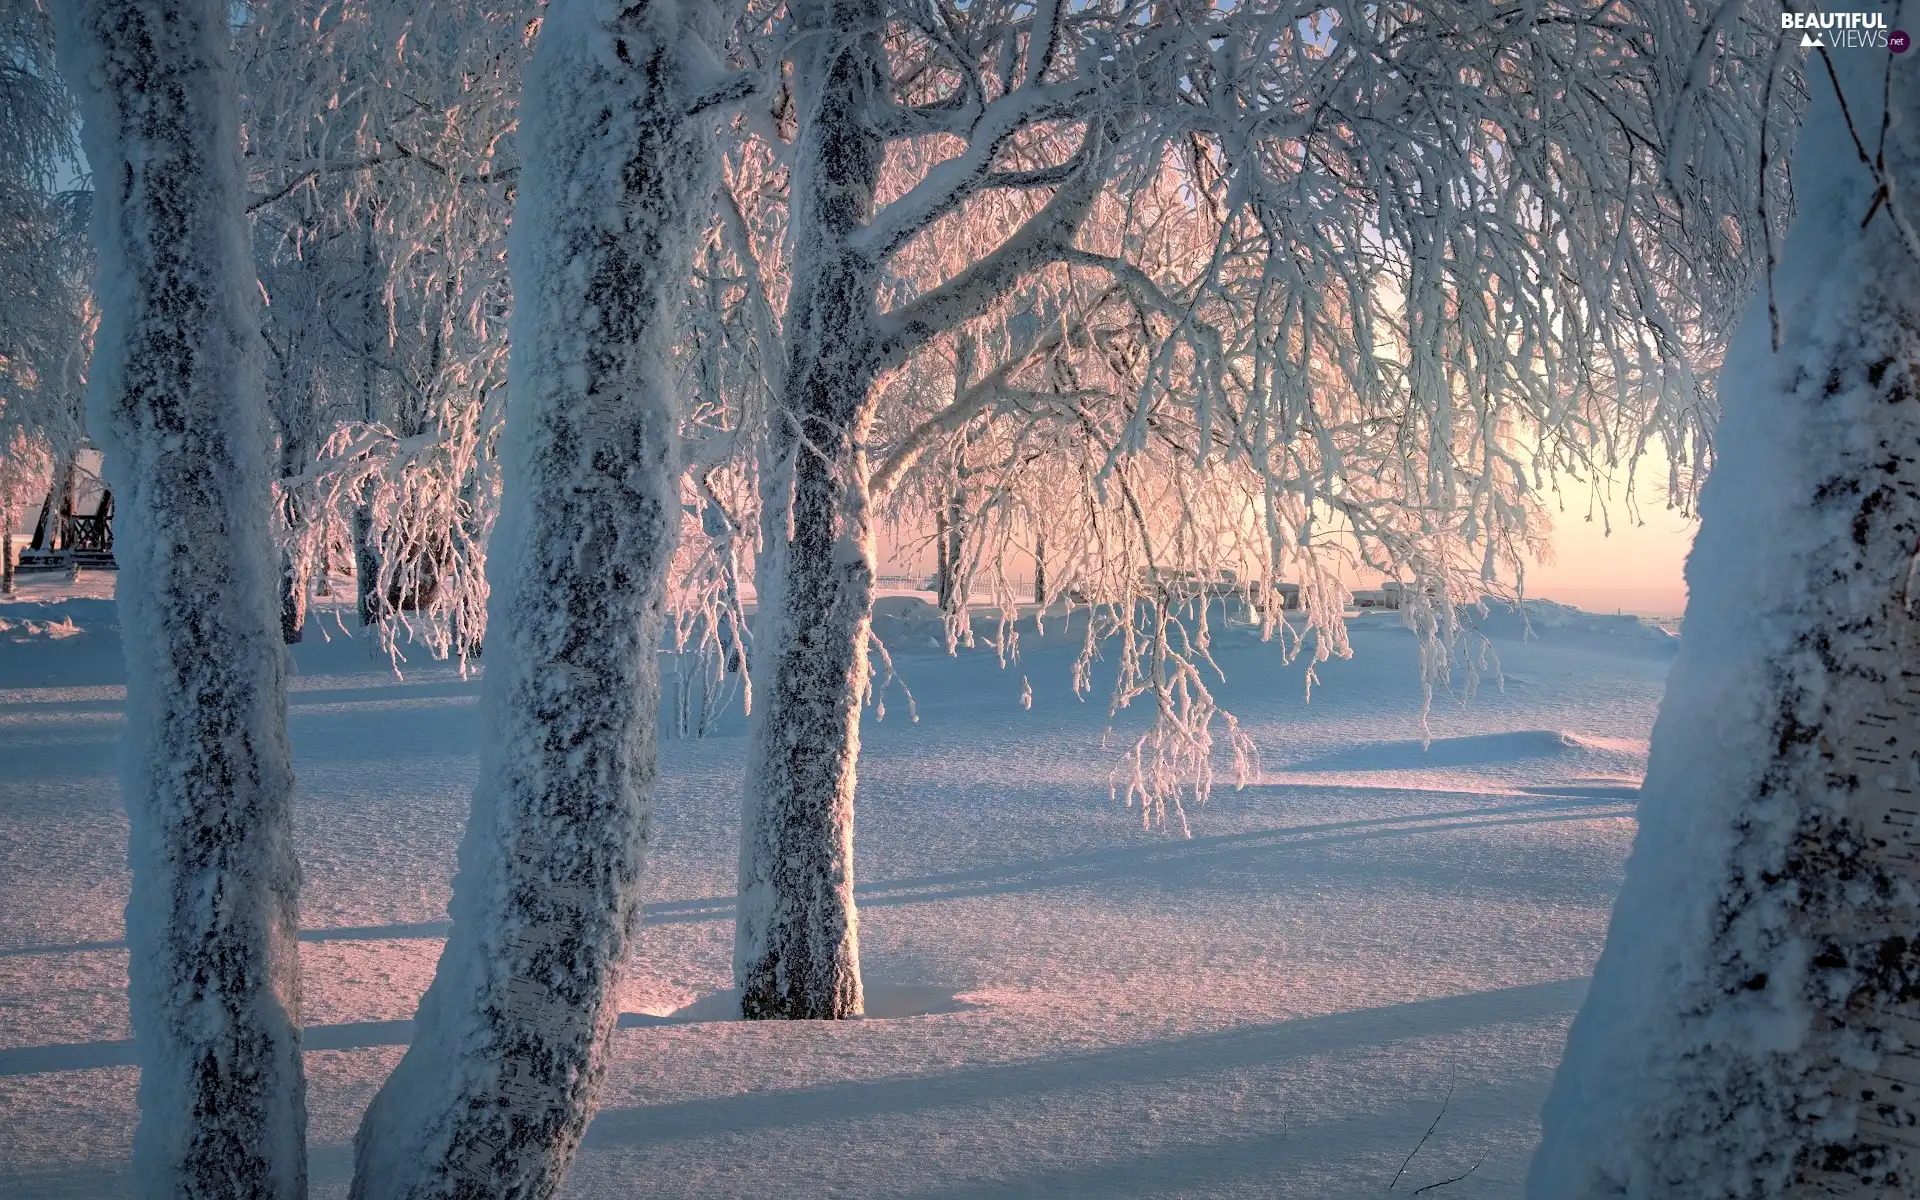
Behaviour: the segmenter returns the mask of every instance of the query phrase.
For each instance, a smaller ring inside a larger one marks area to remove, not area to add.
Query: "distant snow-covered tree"
[[[0,309],[0,594],[13,591],[13,527],[22,512],[46,495],[56,481],[68,475],[84,436],[82,397],[91,330],[89,279],[91,264],[85,233],[86,193],[62,189],[62,174],[77,166],[76,121],[71,94],[56,72],[52,16],[41,0],[0,1],[0,294],[6,298]]]
[[[325,577],[337,544],[352,543],[361,617],[389,653],[408,635],[443,657],[478,651],[485,628],[485,547],[499,503],[495,445],[503,415],[508,289],[504,247],[516,172],[511,156],[523,59],[538,5],[464,6],[347,4],[260,5],[241,28],[256,236],[269,289],[269,345],[275,349],[276,409],[282,414],[282,507],[289,582],[304,587]]]
[[[67,496],[71,489],[77,457],[86,439],[85,388],[97,315],[91,288],[93,259],[86,235],[90,193],[71,190],[58,196],[36,196],[0,222],[0,274],[11,298],[0,331],[5,340],[0,355],[0,540],[0,595],[13,591],[14,524],[51,495]]]
[[[84,148],[102,186],[94,201],[102,322],[90,382],[94,423],[119,500],[117,597],[128,664],[123,782],[130,822],[131,894],[127,908],[131,1021],[141,1064],[133,1175],[141,1196],[293,1199],[306,1194],[305,1097],[300,1055],[297,884],[291,817],[292,785],[270,531],[269,422],[261,386],[256,288],[247,236],[229,6],[216,0],[88,0],[60,6],[60,62],[82,100]]]

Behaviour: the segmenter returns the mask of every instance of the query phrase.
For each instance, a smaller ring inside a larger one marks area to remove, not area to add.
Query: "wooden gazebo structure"
[[[113,495],[100,479],[97,470],[99,453],[83,451],[79,458],[92,458],[92,463],[75,462],[69,486],[50,491],[43,503],[31,542],[19,555],[17,569],[24,571],[67,568],[110,569],[117,567],[113,555]]]

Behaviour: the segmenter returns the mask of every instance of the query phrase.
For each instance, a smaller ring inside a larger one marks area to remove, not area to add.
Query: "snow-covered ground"
[[[743,724],[736,715],[707,740],[664,740],[647,909],[604,1103],[566,1188],[567,1196],[1273,1196],[1309,1199],[1410,1193],[1470,1171],[1435,1197],[1518,1196],[1549,1074],[1602,940],[1672,640],[1630,622],[1554,612],[1534,621],[1539,640],[1522,641],[1511,618],[1490,622],[1506,685],[1435,705],[1432,746],[1421,749],[1413,640],[1388,613],[1355,621],[1353,661],[1324,665],[1311,702],[1273,647],[1231,632],[1216,655],[1232,676],[1218,691],[1260,745],[1263,777],[1192,812],[1193,838],[1150,830],[1109,799],[1104,697],[1079,703],[1069,690],[1070,647],[1029,639],[1022,663],[1004,671],[991,653],[895,648],[919,721],[897,691],[864,729],[857,848],[870,1019],[833,1025],[713,1021],[729,978]],[[40,576],[23,601],[0,609],[0,1196],[123,1195],[136,1089],[124,993],[125,822],[114,776],[123,698],[116,615],[99,576],[74,589]],[[403,681],[340,633],[299,646],[290,712],[298,779],[313,1193],[343,1196],[357,1116],[399,1054],[439,949],[452,860],[475,769],[477,683],[440,664],[410,666]]]

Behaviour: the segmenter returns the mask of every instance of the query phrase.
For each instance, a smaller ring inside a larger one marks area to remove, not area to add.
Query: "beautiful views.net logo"
[[[1906,32],[1888,29],[1885,12],[1784,12],[1781,18],[1783,31],[1801,33],[1800,44],[1803,48],[1880,49],[1901,53],[1909,47],[1910,40]]]

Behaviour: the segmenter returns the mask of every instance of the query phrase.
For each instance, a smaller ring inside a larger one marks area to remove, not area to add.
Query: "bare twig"
[[[1863,227],[1879,209],[1883,202],[1910,252],[1920,258],[1920,238],[1895,206],[1890,182],[1874,157],[1868,154],[1854,121],[1852,113],[1828,51],[1822,46],[1820,53],[1840,107],[1841,112],[1861,163],[1866,166],[1876,185],[1876,189],[1871,206],[1863,223]]]
[[[249,214],[280,200],[311,180],[335,173],[365,170],[396,160],[393,155],[375,154],[343,161],[313,165],[297,173],[290,182],[270,193],[251,197],[246,209]]]
[[[1446,1096],[1439,1111],[1419,1141],[1403,1162],[1389,1186],[1389,1191],[1393,1191],[1414,1158],[1428,1141],[1445,1115],[1456,1085],[1450,1083]]]
[[[1777,354],[1780,348],[1781,324],[1776,298],[1775,279],[1777,259],[1768,204],[1768,182],[1769,160],[1768,133],[1771,120],[1774,84],[1780,72],[1782,51],[1777,50],[1774,61],[1770,64],[1761,106],[1761,125],[1759,133],[1759,203],[1758,218],[1764,243],[1766,288],[1772,350]]]
[[[1465,1172],[1457,1176],[1421,1187],[1415,1190],[1413,1195],[1418,1195],[1460,1182],[1472,1174],[1485,1160],[1484,1153],[1478,1161]]]

